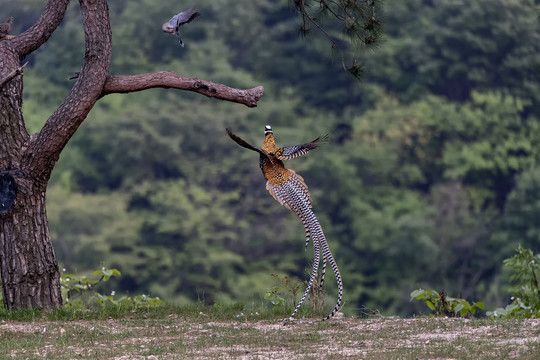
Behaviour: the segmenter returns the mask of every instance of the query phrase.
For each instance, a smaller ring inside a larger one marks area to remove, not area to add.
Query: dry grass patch
[[[247,321],[229,320],[209,321],[203,317],[185,317],[174,314],[161,319],[143,319],[131,318],[79,321],[30,321],[26,322],[5,320],[0,323],[0,352],[14,359],[50,358],[61,359],[173,359],[181,358],[196,359],[221,358],[258,359],[297,359],[314,358],[337,359],[412,359],[416,358],[429,359],[469,358],[482,359],[540,359],[540,320],[508,321],[427,318],[409,319],[391,319],[387,318],[369,319],[344,318],[323,322],[318,319],[304,319],[288,325],[282,325],[282,320]]]

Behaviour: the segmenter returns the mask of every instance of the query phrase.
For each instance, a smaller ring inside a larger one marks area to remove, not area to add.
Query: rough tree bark
[[[109,75],[109,66],[111,59],[111,33],[107,0],[79,0],[85,34],[85,50],[84,59],[79,77],[65,100],[49,118],[40,132],[32,135],[27,132],[22,112],[23,70],[21,60],[45,43],[61,22],[65,13],[69,0],[49,0],[46,8],[39,20],[28,30],[18,36],[0,40],[0,167],[1,179],[14,179],[16,184],[16,197],[12,207],[0,207],[0,265],[4,306],[9,309],[32,308],[56,308],[62,306],[59,269],[52,245],[47,222],[45,194],[51,173],[63,149],[99,98],[108,94],[139,91],[154,87],[174,88],[196,92],[206,96],[239,103],[253,108],[264,92],[261,86],[246,90],[236,89],[202,80],[184,77],[171,72],[135,75]],[[6,184],[0,184],[0,191]]]

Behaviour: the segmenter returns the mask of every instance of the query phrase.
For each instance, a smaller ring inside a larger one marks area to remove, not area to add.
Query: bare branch
[[[126,93],[140,91],[152,88],[172,88],[195,92],[210,97],[219,99],[243,104],[249,107],[256,107],[258,101],[263,94],[264,88],[260,86],[250,89],[237,89],[221,84],[189,77],[182,76],[176,73],[168,71],[136,75],[120,75],[108,76],[100,96],[104,96],[113,93]]]
[[[22,34],[18,35],[12,40],[21,58],[31,53],[45,43],[60,24],[65,14],[69,0],[49,0],[49,1],[44,11],[36,23]]]

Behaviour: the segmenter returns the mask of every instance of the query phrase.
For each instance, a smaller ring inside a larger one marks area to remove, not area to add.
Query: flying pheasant
[[[341,305],[343,289],[341,277],[336,263],[331,253],[321,226],[312,210],[311,198],[303,178],[293,170],[286,169],[282,161],[300,156],[318,147],[320,143],[329,139],[326,134],[308,143],[299,145],[283,147],[276,147],[272,129],[268,124],[265,129],[265,140],[260,148],[251,145],[227,129],[228,135],[241,146],[259,153],[260,157],[259,165],[266,180],[266,188],[279,203],[296,214],[302,222],[306,235],[306,245],[311,237],[313,243],[315,256],[311,276],[304,294],[288,320],[292,321],[312,287],[318,272],[319,262],[322,255],[323,263],[321,285],[324,279],[324,273],[327,260],[332,268],[338,285],[338,296],[337,303],[331,314],[324,319],[330,319],[339,309]]]

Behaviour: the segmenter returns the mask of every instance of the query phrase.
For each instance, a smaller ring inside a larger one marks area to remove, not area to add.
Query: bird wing
[[[186,23],[188,23],[194,20],[200,16],[200,13],[196,11],[196,7],[193,7],[181,12],[171,19],[171,22],[174,18],[175,20],[175,26],[178,27]]]
[[[269,157],[267,153],[262,150],[261,148],[253,146],[238,136],[234,134],[231,130],[227,128],[226,130],[231,139],[241,146],[246,148],[257,152],[266,157]]]
[[[309,151],[314,149],[320,146],[320,144],[327,142],[329,137],[328,134],[325,134],[320,136],[312,141],[304,144],[292,146],[283,147],[283,150],[281,154],[277,156],[278,159],[283,160],[290,160],[305,154]]]

